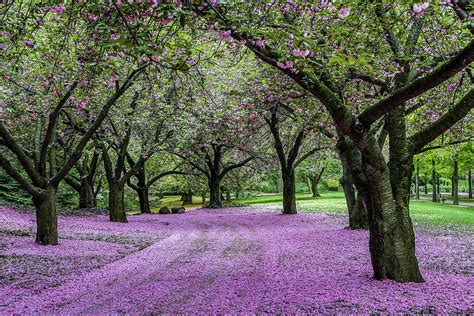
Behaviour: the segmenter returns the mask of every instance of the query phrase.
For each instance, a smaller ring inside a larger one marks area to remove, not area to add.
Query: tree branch
[[[429,143],[435,139],[455,124],[466,116],[474,106],[474,89],[471,89],[456,105],[443,115],[436,121],[424,129],[418,132],[409,138],[412,145],[413,152],[415,153],[422,149],[425,145]]]
[[[362,112],[358,117],[359,121],[367,128],[375,121],[399,105],[437,86],[450,78],[466,67],[468,65],[474,60],[474,40],[472,40],[466,47],[448,61],[423,77],[397,89],[388,97],[371,106]]]

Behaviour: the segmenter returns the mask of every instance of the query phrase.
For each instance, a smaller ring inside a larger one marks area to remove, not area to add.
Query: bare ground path
[[[472,243],[474,239],[471,233],[444,232],[427,230],[417,232],[418,253],[426,284],[401,284],[389,281],[375,281],[371,277],[367,232],[344,230],[346,218],[338,216],[305,213],[294,216],[280,215],[275,208],[232,208],[220,210],[198,210],[179,215],[147,215],[131,216],[129,224],[108,223],[104,216],[85,218],[60,218],[62,244],[55,247],[32,246],[32,238],[27,236],[33,227],[32,215],[3,208],[0,212],[0,248],[1,254],[0,313],[46,312],[75,314],[82,313],[98,314],[113,313],[241,313],[402,311],[407,312],[440,312],[473,311]],[[43,280],[56,277],[60,279],[56,283]],[[60,266],[69,265],[70,269],[58,270]],[[49,260],[53,257],[62,258],[58,262]],[[91,257],[98,262],[90,266]]]

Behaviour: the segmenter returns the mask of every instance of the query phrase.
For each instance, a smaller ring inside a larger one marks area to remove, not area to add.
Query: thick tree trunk
[[[419,200],[420,199],[419,176],[419,168],[417,165],[416,169],[415,180],[415,199]]]
[[[36,211],[37,232],[36,237],[36,243],[44,245],[58,245],[57,215],[56,206],[56,188],[52,187],[48,187],[42,191],[40,196],[33,199],[33,203],[35,207]]]
[[[283,188],[283,214],[297,214],[296,205],[296,199],[295,178],[294,171],[290,169],[291,170],[285,170],[282,172]]]
[[[472,199],[473,198],[472,189],[472,175],[471,170],[469,170],[468,177],[468,193],[469,199]]]
[[[145,214],[151,213],[151,210],[149,200],[149,190],[147,186],[146,185],[142,187],[138,187],[137,194],[138,194],[140,211],[142,213],[147,213]]]
[[[109,182],[109,211],[110,221],[115,222],[121,222],[125,223],[128,222],[126,217],[124,201],[124,188],[117,182]]]
[[[96,207],[96,200],[92,184],[86,177],[82,177],[84,178],[81,178],[80,186],[79,199],[79,208],[92,208]]]
[[[221,208],[222,206],[221,196],[220,187],[220,181],[217,179],[212,179],[208,182],[210,194],[209,208]]]
[[[455,159],[454,163],[453,182],[452,180],[453,186],[453,204],[455,205],[459,205],[458,185],[458,177],[459,179],[458,170],[458,161],[456,160]]]
[[[368,184],[370,194],[368,197],[367,206],[370,231],[370,239],[369,243],[375,279],[390,279],[401,282],[423,282],[415,252],[415,239],[411,220],[408,207],[410,194],[410,186],[412,165],[405,169],[409,172],[402,177],[394,180],[399,184],[394,187],[391,183],[388,171],[384,171],[369,165],[365,167],[367,176],[370,180]]]

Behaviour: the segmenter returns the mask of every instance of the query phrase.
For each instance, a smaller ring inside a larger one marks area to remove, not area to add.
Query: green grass
[[[410,204],[410,213],[413,220],[416,224],[430,224],[446,226],[456,225],[459,226],[469,226],[469,228],[474,229],[474,207],[469,206],[457,206],[446,204],[435,203],[428,201],[412,201]],[[331,213],[346,213],[347,209],[343,193],[341,192],[327,192],[322,194],[321,198],[313,198],[307,194],[297,194],[297,206],[298,210],[310,212]],[[235,199],[234,202],[238,204],[255,205],[281,205],[282,201],[282,195],[262,195],[251,198],[241,199]]]

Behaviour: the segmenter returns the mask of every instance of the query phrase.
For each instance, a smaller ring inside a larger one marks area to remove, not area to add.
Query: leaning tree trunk
[[[33,203],[35,207],[36,211],[36,220],[37,226],[36,243],[44,245],[58,245],[57,215],[56,206],[56,188],[51,186],[41,191],[40,196],[33,198]]]
[[[347,153],[338,150],[343,170],[343,175],[340,180],[341,185],[343,188],[344,193],[348,210],[349,220],[349,229],[368,229],[369,225],[368,222],[367,211],[364,205],[365,205],[361,191],[356,195],[354,188],[353,182],[351,179],[349,162],[345,156]]]
[[[290,168],[283,170],[282,174],[283,186],[283,214],[297,214],[296,205],[296,199],[295,178],[294,171]]]
[[[364,199],[362,194],[358,193],[355,202],[352,207],[349,211],[349,228],[352,229],[367,229],[369,228],[367,212],[365,203],[365,199]]]
[[[453,182],[452,180],[453,190],[453,204],[455,205],[459,205],[458,182],[459,177],[458,172],[458,161],[456,160],[455,159],[454,163]]]
[[[115,181],[109,183],[109,213],[110,221],[115,222],[124,222],[124,223],[128,222],[126,217],[124,201],[124,188],[119,183]]]
[[[152,212],[151,211],[149,199],[149,191],[148,187],[146,185],[142,186],[139,186],[137,192],[138,197],[139,201],[140,212],[148,214]]]
[[[222,206],[221,196],[220,187],[220,181],[217,179],[211,179],[208,184],[209,186],[210,195],[209,206],[211,208],[221,208]]]
[[[95,196],[92,184],[86,177],[82,177],[80,182],[79,203],[79,208],[94,208],[96,205]]]

